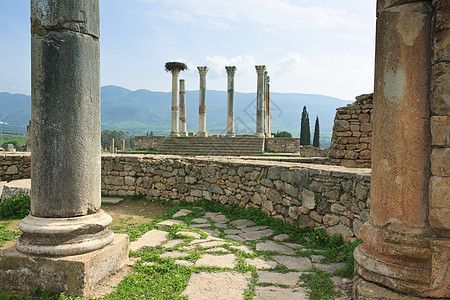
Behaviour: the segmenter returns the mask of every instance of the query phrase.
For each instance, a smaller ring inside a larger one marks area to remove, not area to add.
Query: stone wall
[[[191,158],[176,156],[150,155],[102,155],[102,193],[108,195],[133,195],[141,192],[149,197],[175,201],[182,200],[193,202],[203,199],[218,201],[224,204],[233,204],[245,207],[254,207],[276,218],[284,219],[292,223],[298,222],[300,227],[325,227],[328,234],[342,234],[347,241],[359,237],[362,224],[368,220],[370,203],[370,169],[349,169],[344,167],[293,163],[274,161],[254,161],[216,157],[202,158]],[[29,178],[30,166],[30,153],[16,153],[14,154],[0,154],[0,181],[25,178]]]
[[[165,137],[163,136],[136,136],[135,139],[135,149],[157,149],[159,146],[163,141]]]
[[[337,110],[334,122],[332,138],[329,156],[332,164],[353,168],[371,168],[372,134],[372,122],[373,100],[373,94],[364,94],[356,97],[356,101],[344,107],[337,108]]]
[[[328,234],[342,234],[347,241],[359,236],[359,232],[363,222],[368,221],[370,201],[369,197],[370,177],[370,170],[366,169],[353,170],[335,166],[321,166],[265,161],[246,161],[238,159],[214,158],[189,158],[173,156],[141,155],[130,155],[124,156],[113,155],[102,157],[102,193],[109,195],[131,195],[142,192],[150,197],[176,201],[181,200],[195,202],[203,199],[219,201],[223,204],[232,204],[260,209],[268,215],[294,223],[298,221],[300,227],[325,227]]]
[[[300,156],[305,157],[328,157],[329,149],[318,148],[311,146],[300,146],[300,142],[299,138],[276,137],[278,138],[265,138],[265,151],[270,152],[293,153],[300,153]]]
[[[31,168],[31,158],[30,153],[18,152],[16,153],[0,153],[0,181],[8,181],[27,178],[30,178]]]

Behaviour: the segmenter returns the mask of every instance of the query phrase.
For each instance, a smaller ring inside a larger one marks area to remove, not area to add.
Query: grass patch
[[[317,300],[334,299],[337,294],[333,289],[333,283],[331,279],[329,274],[321,270],[313,269],[314,273],[310,274],[302,274],[300,278],[305,282],[302,286],[309,288],[308,294],[309,294],[311,300]]]
[[[5,228],[11,223],[9,222],[2,222],[4,223],[0,223],[0,248],[6,241],[10,241],[15,239],[15,238],[21,234],[21,231],[13,231],[5,230]],[[4,299],[2,298],[0,297],[0,299]]]

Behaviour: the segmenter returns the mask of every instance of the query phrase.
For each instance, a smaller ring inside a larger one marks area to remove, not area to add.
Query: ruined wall
[[[26,178],[30,178],[31,166],[31,158],[30,153],[16,152],[18,153],[12,153],[6,154],[4,153],[0,153],[0,181],[8,181]]]
[[[135,139],[135,149],[157,149],[164,139],[166,137],[162,136],[136,136]]]
[[[299,226],[322,227],[326,228],[328,234],[342,234],[347,241],[359,236],[359,232],[363,222],[368,221],[370,201],[369,197],[370,177],[369,169],[352,170],[335,166],[316,166],[264,161],[245,161],[237,159],[212,158],[190,158],[171,156],[141,155],[132,155],[122,156],[102,156],[102,193],[110,195],[132,195],[136,193],[143,193],[151,197],[177,201],[182,200],[193,202],[204,199],[219,201],[223,204],[232,204],[260,209],[271,216],[295,223],[299,216]]]
[[[318,148],[311,146],[300,146],[300,142],[299,138],[292,138],[279,137],[275,138],[265,138],[265,151],[270,152],[293,153],[300,153],[300,156],[305,157],[328,157],[329,149]]]
[[[334,122],[332,138],[329,156],[332,164],[353,168],[371,168],[372,134],[372,122],[373,100],[373,94],[365,94],[357,97],[355,102],[344,107],[337,108],[337,110]]]

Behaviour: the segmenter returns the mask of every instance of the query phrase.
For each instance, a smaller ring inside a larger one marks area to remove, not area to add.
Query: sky
[[[234,65],[238,68],[235,77],[235,90],[241,92],[255,92],[257,83],[255,65],[265,64],[271,81],[271,92],[318,94],[349,100],[360,94],[373,92],[375,33],[375,12],[376,0],[148,0],[100,0],[101,85],[117,85],[131,90],[146,89],[154,91],[171,91],[171,74],[164,71],[164,64],[169,61],[180,61],[188,64],[189,70],[181,73],[179,78],[185,78],[187,90],[197,90],[199,86],[199,75],[196,66],[208,66],[207,89],[226,90],[227,83],[225,66]],[[0,0],[0,92],[30,94],[30,0]]]

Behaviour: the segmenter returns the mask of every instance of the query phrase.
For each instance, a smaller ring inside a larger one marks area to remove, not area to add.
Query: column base
[[[17,251],[15,246],[6,249],[0,252],[0,290],[16,290],[24,292],[30,292],[36,288],[43,290],[51,288],[54,293],[65,293],[71,296],[77,296],[88,297],[93,296],[93,292],[96,284],[102,279],[123,267],[128,260],[128,249],[129,243],[127,234],[116,234],[112,242],[104,248],[81,255],[58,257],[34,256]]]
[[[181,135],[177,132],[171,132],[170,135],[172,137],[178,137]]]
[[[199,137],[208,137],[208,133],[206,132],[198,132],[197,135]]]
[[[255,136],[260,138],[264,138],[266,136],[262,133],[256,133]]]
[[[186,132],[181,132],[180,131],[179,136],[188,136],[188,133]]]
[[[230,137],[235,137],[236,136],[235,133],[227,133],[227,135],[225,136]]]

